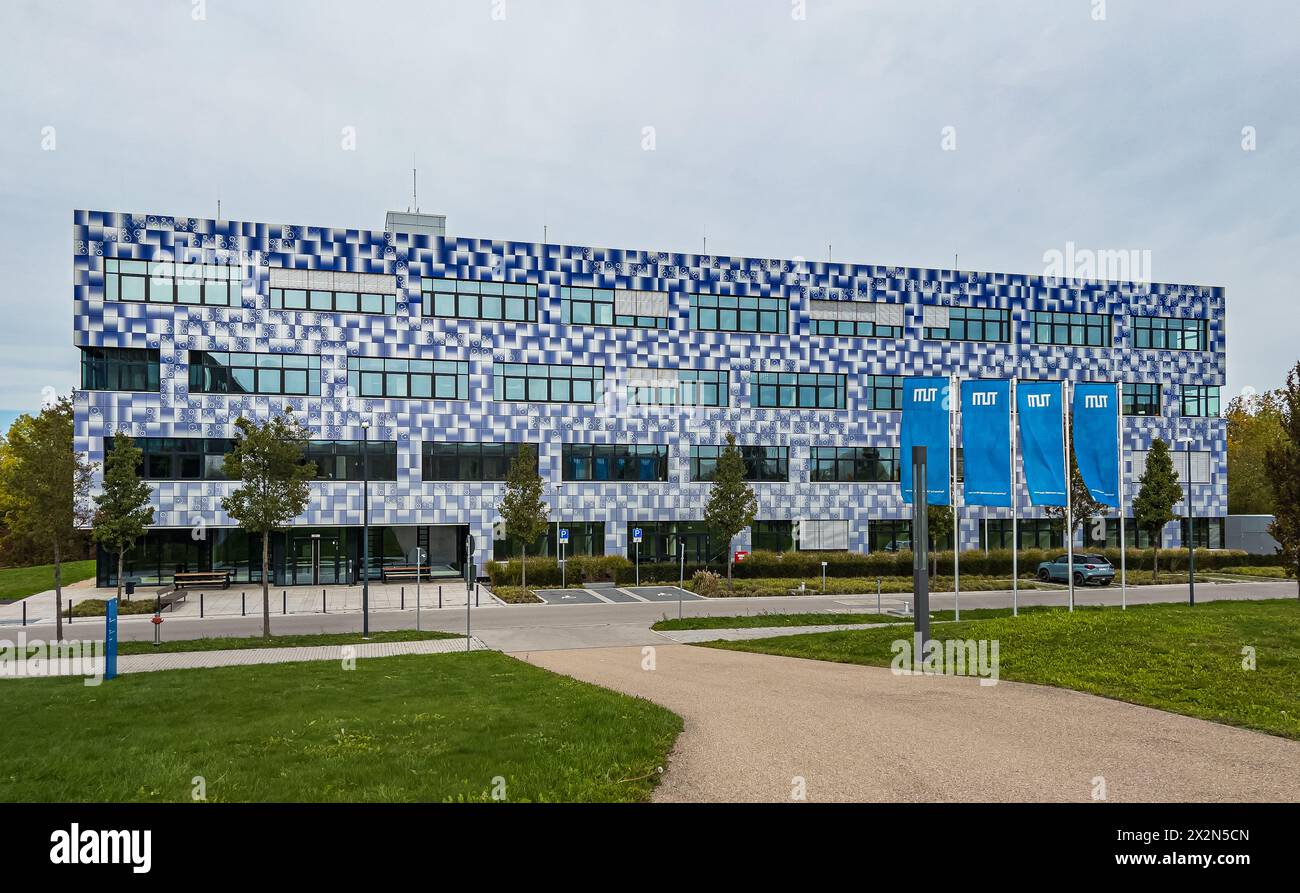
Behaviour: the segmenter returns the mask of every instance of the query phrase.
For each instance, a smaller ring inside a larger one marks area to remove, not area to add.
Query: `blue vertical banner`
[[[104,677],[109,680],[114,679],[117,674],[118,630],[118,601],[116,597],[108,600],[106,604],[105,649],[105,670]]]
[[[1017,389],[1017,404],[1022,457],[1026,485],[1032,505],[1065,506],[1067,497],[1065,484],[1064,445],[1063,382],[1018,382]]]
[[[969,505],[1011,507],[1011,427],[1010,382],[1003,380],[966,380],[961,383],[961,440],[964,462],[963,503]]]
[[[950,419],[950,379],[946,377],[909,377],[903,379],[903,401],[900,461],[902,501],[909,504],[913,503],[912,449],[915,445],[927,447],[927,479],[925,486],[927,504],[950,505],[949,476]]]
[[[1074,386],[1071,411],[1072,445],[1081,477],[1096,502],[1111,507],[1119,507],[1119,492],[1118,391],[1114,383],[1084,383]]]

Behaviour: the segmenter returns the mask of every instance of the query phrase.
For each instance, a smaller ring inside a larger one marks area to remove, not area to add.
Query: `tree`
[[[1265,459],[1265,467],[1272,484],[1275,518],[1268,531],[1281,546],[1280,552],[1289,575],[1297,578],[1300,588],[1300,362],[1288,374],[1285,387],[1279,392],[1279,407],[1284,438],[1278,443],[1268,448]]]
[[[88,523],[90,516],[88,499],[92,470],[85,458],[74,450],[73,409],[71,399],[64,397],[47,406],[35,417],[24,415],[12,425],[5,449],[5,460],[0,465],[0,504],[11,535],[42,548],[49,548],[53,553],[56,618],[56,638],[62,641],[62,560],[78,540],[77,528]]]
[[[241,416],[235,423],[237,436],[234,448],[224,459],[224,473],[228,479],[243,482],[236,490],[221,500],[222,508],[248,533],[260,535],[262,544],[263,636],[270,637],[270,574],[269,543],[272,532],[284,528],[307,508],[310,496],[309,481],[316,476],[315,464],[303,461],[310,434],[287,408],[283,414],[274,416],[261,425]]]
[[[1071,465],[1070,515],[1071,519],[1069,534],[1071,538],[1087,520],[1109,513],[1109,507],[1095,500],[1083,479],[1078,467],[1073,447],[1071,447],[1070,455]],[[1054,533],[1064,533],[1067,507],[1063,506],[1045,506],[1044,513],[1051,521],[1051,527]]]
[[[526,587],[526,563],[527,547],[547,531],[549,508],[543,499],[544,483],[538,472],[537,453],[532,445],[526,443],[521,445],[517,458],[511,463],[507,474],[506,489],[498,509],[502,518],[506,535],[519,540],[521,544],[521,585]]]
[[[138,478],[137,468],[142,460],[142,452],[128,435],[120,431],[115,434],[112,449],[105,453],[103,491],[93,498],[97,508],[93,521],[93,538],[107,550],[117,555],[117,597],[121,598],[123,589],[124,557],[146,533],[148,527],[154,521],[154,509],[148,504],[152,488]]]
[[[1160,438],[1155,438],[1147,457],[1145,470],[1140,479],[1139,493],[1133,502],[1134,521],[1138,528],[1147,532],[1152,539],[1153,549],[1153,582],[1158,579],[1158,556],[1161,534],[1165,525],[1177,518],[1173,511],[1173,506],[1183,499],[1183,491],[1166,442]]]
[[[1227,429],[1228,514],[1275,514],[1275,503],[1272,483],[1266,468],[1267,452],[1285,443],[1283,391],[1277,390],[1254,395],[1236,397],[1230,403],[1225,414]]]
[[[927,504],[927,522],[928,542],[931,570],[931,576],[937,576],[937,550],[935,544],[946,540],[952,537],[955,527],[955,521],[953,509],[950,505]],[[917,546],[914,541],[913,548]]]
[[[734,551],[731,546],[735,536],[753,523],[757,510],[757,500],[752,488],[746,479],[746,467],[740,450],[737,446],[734,434],[728,433],[726,437],[726,446],[717,459],[716,470],[704,512],[704,520],[707,527],[726,543],[728,587],[734,590],[733,575]]]

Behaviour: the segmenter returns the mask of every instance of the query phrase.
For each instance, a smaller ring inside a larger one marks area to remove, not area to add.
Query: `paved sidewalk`
[[[643,646],[536,652],[515,655],[548,669],[654,701],[683,716],[685,726],[654,799],[658,801],[790,801],[803,780],[808,801],[960,802],[967,801],[1091,801],[1102,778],[1108,802],[1205,801],[1300,801],[1300,742],[1062,689],[1010,682],[983,687],[973,678],[894,675],[886,669],[679,645],[656,646],[654,670],[646,670]]]

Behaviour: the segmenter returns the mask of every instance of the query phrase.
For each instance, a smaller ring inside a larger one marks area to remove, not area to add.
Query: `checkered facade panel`
[[[370,438],[398,442],[398,480],[371,484],[372,524],[465,524],[475,533],[486,561],[502,484],[425,482],[420,478],[422,441],[529,441],[537,445],[555,520],[606,522],[606,552],[626,552],[626,525],[635,521],[700,519],[708,485],[689,483],[690,445],[720,443],[733,431],[740,442],[790,448],[790,482],[757,484],[760,520],[849,519],[849,548],[865,551],[870,521],[908,517],[896,485],[809,483],[809,451],[816,446],[897,446],[900,432],[899,412],[868,409],[867,375],[914,375],[1160,383],[1163,415],[1125,420],[1126,449],[1147,449],[1153,438],[1193,438],[1193,448],[1212,452],[1210,483],[1192,485],[1193,509],[1199,517],[1226,515],[1226,433],[1222,420],[1181,417],[1180,387],[1224,384],[1224,291],[1215,287],[1060,280],[1017,274],[700,255],[77,210],[73,225],[74,341],[77,346],[152,348],[161,352],[161,387],[158,393],[79,391],[76,396],[76,447],[101,463],[104,439],[120,429],[135,437],[231,437],[239,416],[262,418],[288,404],[319,439],[362,439],[362,419],[371,421]],[[104,258],[241,265],[242,307],[104,301]],[[188,362],[190,349],[320,355],[320,397],[190,394]],[[469,400],[369,399],[348,392],[348,357],[466,361],[469,365]],[[540,301],[536,324],[421,316],[421,281],[427,277],[535,285]],[[565,483],[559,487],[562,443],[667,443],[671,448],[669,481],[651,483]],[[599,405],[493,401],[493,363],[590,365],[604,368],[605,398]],[[277,282],[395,282],[395,315],[274,310],[268,304],[271,269],[361,275],[331,277],[274,273]],[[560,292],[565,286],[624,289],[667,296],[668,329],[560,324]],[[689,294],[784,298],[790,303],[789,335],[692,331],[687,320]],[[728,370],[729,407],[629,406],[626,385],[649,369]],[[844,411],[759,408],[751,384],[754,373],[773,371],[846,374],[849,406]],[[229,526],[219,504],[228,482],[157,482],[154,495],[159,527]],[[1011,343],[925,340],[923,321],[950,306],[1011,310]],[[1034,345],[1030,313],[1049,310],[1112,315],[1113,348]],[[1205,319],[1210,340],[1206,351],[1139,350],[1131,347],[1130,317],[1143,315]],[[811,317],[827,318],[830,301],[873,302],[868,315],[902,323],[901,339],[811,335]],[[317,483],[303,525],[359,525],[362,511],[361,483]],[[973,544],[981,517],[1010,517],[1007,511],[970,508],[963,515],[963,541]],[[1021,491],[1022,518],[1040,516]]]

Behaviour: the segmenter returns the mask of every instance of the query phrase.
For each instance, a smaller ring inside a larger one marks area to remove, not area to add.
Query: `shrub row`
[[[827,562],[827,577],[888,577],[909,576],[912,572],[912,552],[777,552],[756,551],[732,568],[736,578],[820,578],[822,561]],[[567,560],[567,580],[569,584],[607,581],[630,585],[635,580],[634,562],[622,556],[575,556]],[[963,574],[1004,576],[1012,574],[1011,550],[962,551],[959,564]],[[1196,552],[1197,568],[1206,571],[1237,566],[1278,566],[1277,556],[1255,556],[1236,550],[1202,550]],[[532,558],[527,562],[527,579],[530,586],[552,586],[561,583],[560,567],[554,558]],[[489,562],[485,569],[493,586],[520,585],[520,562],[516,559],[505,562]],[[680,576],[680,565],[671,562],[657,563],[642,562],[640,578],[643,583],[676,582]],[[1064,551],[1028,549],[1019,552],[1019,573],[1033,575],[1040,561],[1053,560]],[[1161,571],[1186,571],[1188,556],[1186,549],[1165,549],[1158,552]],[[1132,571],[1151,568],[1151,550],[1128,549],[1127,566]],[[689,581],[699,569],[726,575],[725,564],[686,563],[684,576]],[[953,552],[947,551],[933,554],[939,575],[953,574]],[[1118,568],[1120,561],[1120,549],[1099,550]]]

